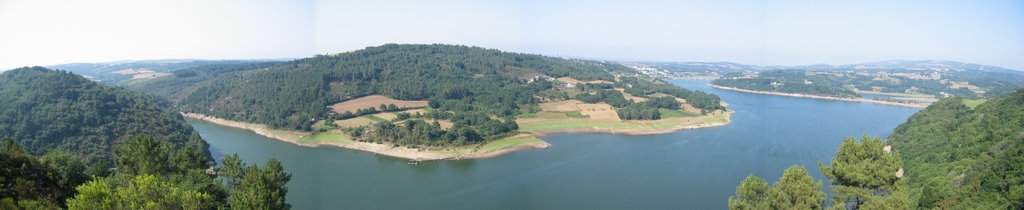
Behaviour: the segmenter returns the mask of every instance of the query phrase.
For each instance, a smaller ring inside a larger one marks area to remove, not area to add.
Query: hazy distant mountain
[[[755,72],[751,71],[724,76],[714,82],[719,85],[765,91],[771,91],[784,86],[795,93],[815,94],[815,91],[849,89],[855,91],[877,91],[891,93],[917,93],[931,95],[941,98],[951,96],[957,96],[971,98],[986,98],[1008,94],[1024,86],[1024,72],[993,66],[942,60],[891,60],[885,61],[833,66],[835,65],[820,64],[807,66],[777,66],[760,68],[767,71]],[[796,86],[807,86],[795,89]]]
[[[145,80],[167,76],[169,76],[172,71],[202,66],[224,64],[239,64],[259,62],[275,61],[277,60],[207,60],[185,59],[168,59],[164,60],[115,61],[113,62],[91,63],[73,63],[48,66],[48,68],[64,70],[85,76],[87,78],[92,80],[110,84],[120,84],[134,80]]]
[[[707,73],[714,72],[723,73],[736,72],[759,71],[764,70],[765,67],[754,65],[749,65],[730,62],[648,62],[643,64],[662,70],[673,72],[690,72]]]
[[[661,70],[676,72],[712,72],[725,73],[741,71],[754,72],[758,71],[771,70],[797,69],[802,70],[927,70],[950,71],[973,70],[992,72],[1015,73],[1024,74],[1022,71],[987,65],[941,60],[889,60],[885,61],[869,62],[864,63],[841,65],[818,64],[799,66],[783,66],[779,65],[771,66],[766,66],[752,65],[729,62],[636,62],[638,63],[657,68]]]

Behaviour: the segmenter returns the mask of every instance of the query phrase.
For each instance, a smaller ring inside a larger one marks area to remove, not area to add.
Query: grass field
[[[385,119],[372,115],[366,115],[362,117],[375,121],[380,122],[389,122],[389,120]]]
[[[397,114],[390,112],[383,112],[385,113],[381,113],[370,115],[368,116],[371,116],[382,119],[388,121],[397,118]]]
[[[367,126],[375,122],[376,121],[367,118],[359,117],[349,119],[341,120],[334,121],[336,122],[334,123],[340,127],[347,128],[363,126]]]
[[[352,142],[346,136],[330,131],[328,132],[321,132],[313,135],[309,135],[301,137],[298,141],[301,143],[313,144],[330,142],[341,143],[347,141]]]
[[[661,118],[669,118],[690,117],[698,117],[702,115],[698,114],[697,114],[680,110],[659,109],[659,111]]]
[[[539,116],[535,113],[524,113],[514,116],[517,118],[536,118]]]
[[[540,143],[544,141],[532,135],[520,135],[518,136],[514,136],[509,138],[491,141],[480,147],[479,152],[485,152],[495,150],[502,149],[515,146],[536,143]]]
[[[581,111],[573,111],[571,112],[567,112],[564,114],[568,117],[573,118],[589,118],[590,116],[582,114]]]
[[[982,99],[962,99],[962,101],[964,104],[972,109],[976,108],[979,105],[988,100]]]
[[[545,119],[541,120],[533,119],[518,121],[520,130],[526,132],[550,132],[593,129],[594,130],[613,130],[625,132],[636,131],[656,131],[669,129],[684,126],[708,123],[727,123],[729,115],[725,114],[718,114],[718,115],[682,118],[674,118],[643,122],[628,122],[600,121],[574,118],[558,119]]]

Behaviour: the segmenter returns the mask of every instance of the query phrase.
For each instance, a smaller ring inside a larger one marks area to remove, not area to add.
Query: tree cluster
[[[202,153],[195,151],[202,148],[194,142],[180,149],[176,149],[169,143],[147,136],[141,136],[127,140],[115,148],[117,157],[115,168],[100,164],[87,165],[74,154],[57,150],[40,157],[29,154],[14,139],[4,138],[0,147],[0,209],[230,209],[287,209],[291,207],[284,201],[287,190],[284,186],[290,179],[290,175],[285,173],[280,163],[272,159],[262,168],[243,165],[237,155],[225,157],[225,164],[220,175],[210,174],[211,166]]]

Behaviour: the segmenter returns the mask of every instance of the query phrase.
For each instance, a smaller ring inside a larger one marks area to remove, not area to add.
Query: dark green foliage
[[[740,210],[749,210],[762,209],[766,208],[765,201],[767,198],[769,187],[768,183],[763,179],[751,174],[736,187],[736,195],[730,196],[729,201],[729,209]]]
[[[905,181],[896,175],[903,165],[897,151],[886,152],[883,148],[884,146],[880,138],[871,138],[864,136],[858,141],[847,137],[836,153],[829,166],[819,163],[822,171],[832,182],[831,190],[834,204],[842,204],[847,207],[858,209],[909,209],[909,203]]]
[[[644,102],[644,106],[645,105],[658,108],[671,109],[679,109],[681,105],[682,104],[677,101],[671,97],[657,97],[647,100],[649,101]]]
[[[75,188],[78,194],[68,200],[69,209],[117,209],[146,207],[144,208],[167,209],[286,209],[290,207],[285,201],[287,190],[285,186],[291,177],[277,160],[271,159],[262,168],[255,166],[246,166],[237,154],[226,156],[217,177],[206,173],[206,165],[191,165],[166,160],[191,157],[188,146],[177,150],[170,147],[169,143],[157,141],[149,137],[142,136],[130,140],[116,149],[118,158],[117,173],[108,177],[99,177]],[[194,161],[185,161],[189,163],[201,164]]]
[[[31,206],[55,207],[64,205],[64,200],[74,195],[74,187],[85,182],[87,178],[81,171],[84,167],[77,157],[65,152],[55,152],[48,154],[45,158],[40,158],[30,155],[19,146],[14,139],[4,138],[0,150],[0,198],[8,200],[9,203],[0,205],[9,205],[19,208],[32,209]]]
[[[794,165],[786,169],[782,177],[769,188],[766,181],[761,178],[750,175],[737,186],[736,195],[729,197],[729,209],[824,209],[825,193],[819,191],[822,185],[821,181],[815,182],[804,167]]]
[[[0,117],[0,137],[11,137],[18,140],[28,153],[35,155],[41,155],[51,150],[64,150],[83,158],[89,163],[102,159],[112,159],[112,147],[131,136],[143,134],[152,134],[160,141],[169,142],[175,147],[180,147],[190,140],[199,142],[200,152],[210,160],[205,144],[178,113],[170,110],[156,98],[114,87],[104,86],[68,72],[50,70],[40,67],[14,69],[0,74]]]
[[[960,98],[947,98],[939,101],[914,115],[903,124],[896,128],[889,139],[895,148],[900,150],[911,188],[911,197],[918,207],[960,209],[1024,209],[1024,177],[1024,90],[1018,90],[1010,95],[989,100],[972,110],[963,104]]]
[[[284,209],[290,209],[290,204],[285,203],[285,197],[287,193],[287,189],[285,185],[291,178],[290,174],[286,173],[280,163],[275,159],[270,159],[263,168],[252,166],[244,167],[240,176],[237,186],[232,186],[233,191],[230,199],[231,209],[271,209],[275,210]]]
[[[115,151],[117,153],[116,164],[118,173],[135,175],[148,174],[182,173],[192,170],[202,170],[208,168],[211,164],[204,159],[205,156],[197,150],[199,146],[195,142],[191,142],[186,146],[175,151],[170,143],[159,141],[149,135],[144,135],[125,141],[123,145],[117,147]]]
[[[656,120],[661,118],[659,110],[655,107],[642,105],[631,105],[616,110],[620,119],[627,120]]]

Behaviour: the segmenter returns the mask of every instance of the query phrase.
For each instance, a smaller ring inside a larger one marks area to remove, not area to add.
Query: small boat
[[[411,160],[407,163],[410,165],[418,165],[420,162],[421,161],[415,160]]]

